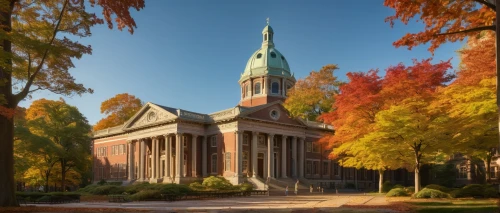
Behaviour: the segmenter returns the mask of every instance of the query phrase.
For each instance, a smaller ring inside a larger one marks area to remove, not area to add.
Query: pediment
[[[170,120],[175,120],[178,116],[173,112],[169,112],[173,110],[171,109],[154,104],[150,103],[147,103],[131,118],[123,125],[123,130],[135,129],[143,127],[150,126],[166,122]]]
[[[244,117],[252,119],[261,120],[280,123],[292,125],[304,126],[303,122],[300,121],[291,117],[289,113],[283,106],[281,102],[276,102],[274,103],[256,107],[253,109],[248,110],[250,111],[243,113],[245,114],[240,117]]]

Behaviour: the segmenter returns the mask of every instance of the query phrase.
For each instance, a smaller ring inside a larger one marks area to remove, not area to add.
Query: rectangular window
[[[216,174],[217,172],[217,154],[212,154],[211,159],[211,173]]]
[[[306,152],[311,152],[312,148],[311,146],[312,146],[311,142],[306,142]]]
[[[312,162],[310,161],[306,161],[306,174],[310,175],[311,173],[312,175]]]
[[[258,137],[258,141],[259,145],[265,145],[265,139],[264,135],[259,135]]]
[[[323,175],[328,175],[328,162],[323,162]]]
[[[99,147],[97,151],[97,157],[103,157],[107,156],[107,147]]]
[[[217,136],[215,135],[211,136],[210,139],[211,147],[217,147]]]
[[[317,153],[321,152],[320,151],[319,146],[320,145],[316,143],[312,143],[312,152]]]
[[[242,161],[242,173],[244,174],[248,173],[248,161],[249,157],[248,156],[248,152],[246,151],[243,152]]]
[[[231,154],[230,152],[226,152],[225,155],[225,171],[230,171],[231,167]]]
[[[273,147],[277,148],[278,146],[278,139],[279,138],[275,137],[273,139]]]
[[[319,167],[319,161],[314,161],[313,164],[313,174],[318,175],[319,175],[320,172]]]
[[[341,169],[339,164],[338,163],[334,163],[334,174],[335,176],[339,176],[340,174],[340,169]]]
[[[462,179],[467,179],[467,166],[465,165],[461,165],[459,169],[459,174],[458,172],[459,177],[457,178]]]
[[[248,145],[249,143],[250,138],[248,134],[243,134],[243,140],[242,144],[244,145]]]
[[[494,166],[490,167],[490,178],[495,178],[496,180],[497,176],[498,167],[492,167]]]
[[[187,136],[183,136],[182,138],[184,149],[187,149]]]

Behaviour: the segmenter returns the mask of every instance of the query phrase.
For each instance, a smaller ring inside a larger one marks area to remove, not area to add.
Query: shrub
[[[104,185],[108,182],[107,181],[103,179],[101,180],[96,184],[100,185]]]
[[[239,185],[239,189],[242,191],[249,191],[253,190],[254,186],[250,183],[243,183]]]
[[[404,186],[400,184],[397,184],[393,186],[392,189],[398,188],[402,188],[403,190]]]
[[[386,195],[386,197],[399,197],[408,196],[408,193],[402,188],[394,188],[390,190]]]
[[[101,185],[89,185],[83,188],[78,189],[78,192],[88,193],[92,193],[90,192]]]
[[[415,193],[415,187],[411,186],[407,187],[404,188],[407,193],[411,194]]]
[[[197,182],[192,182],[194,183],[189,184],[189,187],[194,190],[204,190],[205,188],[201,183]]]
[[[393,186],[391,182],[387,181],[383,183],[382,188],[382,192],[386,193],[391,190]]]
[[[428,189],[433,189],[448,193],[452,190],[451,189],[447,187],[435,184],[431,184],[424,187]]]
[[[30,200],[32,201],[37,200],[42,197],[46,195],[45,193],[39,192],[16,192],[16,196],[19,196],[24,198],[25,199]]]
[[[179,184],[156,184],[159,186],[155,187],[158,189],[151,189],[159,191],[162,194],[187,194],[193,191],[191,188],[185,185]],[[153,183],[152,185],[154,185]]]
[[[227,180],[225,178],[221,177],[209,176],[211,177],[204,178],[202,185],[210,189],[217,190],[230,190],[234,189],[233,185]]]
[[[498,197],[498,192],[496,188],[490,185],[471,184],[466,186],[465,186],[461,189],[459,189],[455,190],[450,193],[452,197],[456,198],[473,197],[474,197],[494,198]]]
[[[131,185],[126,186],[125,188],[125,192],[129,194],[134,194],[138,192],[146,189],[150,187],[151,183],[150,185],[148,182],[144,182],[140,183],[136,183]]]
[[[138,201],[149,200],[157,200],[161,199],[161,195],[162,193],[158,190],[144,190],[131,195],[130,198],[132,200]]]
[[[450,195],[441,191],[433,189],[431,189],[425,188],[415,194],[414,195],[415,198],[449,198],[450,196]]]
[[[109,185],[101,185],[103,186],[99,186],[89,191],[91,192],[88,192],[94,195],[104,195],[115,194],[119,194],[123,193],[124,190],[123,187],[119,186]]]

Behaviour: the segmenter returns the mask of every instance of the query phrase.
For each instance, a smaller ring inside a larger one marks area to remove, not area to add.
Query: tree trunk
[[[62,158],[60,161],[61,167],[61,184],[62,190],[64,193],[65,189],[65,180],[66,168],[65,170],[66,166],[66,162],[65,159]]]
[[[417,166],[415,169],[415,193],[419,192],[421,189],[421,182],[420,178],[419,169]]]
[[[46,171],[45,174],[45,179],[46,177],[45,181],[45,185],[44,192],[48,192],[49,184],[50,171]]]
[[[0,115],[0,171],[2,171],[0,175],[0,206],[4,207],[15,206],[19,206],[15,194],[15,188],[14,169],[13,146],[13,140],[14,128],[13,119],[9,119],[5,117]]]
[[[382,193],[383,179],[384,174],[384,170],[378,170],[379,174],[379,193]]]
[[[486,183],[489,183],[491,179],[490,173],[491,169],[490,165],[491,161],[491,158],[487,157],[487,159],[483,161],[485,165],[484,165],[486,169],[485,176]]]
[[[2,171],[0,174],[0,207],[19,206],[15,194],[14,164],[13,151],[14,127],[13,118],[9,118],[4,115],[0,115],[0,171]],[[12,91],[12,79],[11,75],[12,65],[12,60],[9,58],[3,59],[6,63],[6,67],[0,67],[0,80],[4,82],[0,87],[0,97],[3,97],[6,102],[1,104],[0,107],[8,110],[12,110],[16,108],[17,102],[13,102]],[[6,32],[10,32],[12,27],[11,22],[11,15],[16,1],[10,1],[8,9],[6,8],[0,12],[0,23]],[[0,42],[3,48],[3,51],[7,53],[12,53],[12,45],[10,40],[5,39]]]

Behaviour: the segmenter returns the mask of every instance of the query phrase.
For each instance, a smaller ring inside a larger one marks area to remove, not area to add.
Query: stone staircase
[[[267,188],[264,181],[260,178],[248,177],[246,180],[253,185],[255,190],[267,190]]]

